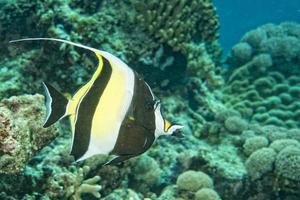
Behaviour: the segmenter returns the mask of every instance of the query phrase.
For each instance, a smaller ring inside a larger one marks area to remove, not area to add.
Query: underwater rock
[[[58,129],[54,126],[47,128],[42,127],[45,115],[44,96],[38,94],[34,95],[29,95],[15,96],[8,99],[3,99],[0,103],[0,173],[13,173],[20,172],[25,163],[31,158],[40,150],[54,139],[58,134]]]

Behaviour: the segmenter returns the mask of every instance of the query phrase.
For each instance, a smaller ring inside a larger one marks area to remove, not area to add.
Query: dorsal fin
[[[55,41],[60,42],[72,45],[78,47],[86,49],[96,53],[96,52],[100,53],[100,50],[90,47],[77,43],[76,43],[69,41],[61,39],[53,38],[23,38],[25,39],[12,40],[8,42],[11,43],[15,43],[25,41],[33,41],[38,40]]]

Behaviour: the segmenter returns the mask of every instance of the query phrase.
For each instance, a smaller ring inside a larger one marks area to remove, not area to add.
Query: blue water
[[[212,0],[217,8],[218,15],[220,16],[221,27],[220,34],[221,36],[220,41],[224,49],[224,54],[226,55],[232,46],[237,43],[244,34],[248,31],[266,23],[279,23],[285,21],[291,21],[300,22],[300,0]]]

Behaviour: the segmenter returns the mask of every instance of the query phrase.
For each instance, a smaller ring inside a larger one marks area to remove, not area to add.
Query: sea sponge
[[[252,153],[248,159],[246,161],[246,168],[248,172],[248,173],[252,180],[256,180],[261,178],[264,174],[273,170],[273,165],[276,159],[276,153],[273,149],[269,148],[262,148]]]
[[[200,189],[203,188],[212,188],[213,186],[213,182],[211,178],[206,174],[200,171],[196,171],[190,170],[179,175],[176,183],[179,189],[184,190],[195,192]]]
[[[278,155],[276,159],[275,166],[275,171],[277,175],[283,178],[288,179],[299,182],[300,180],[300,151],[299,147],[289,146],[285,148],[278,154]]]
[[[274,149],[277,152],[279,152],[285,148],[289,146],[298,147],[300,147],[300,143],[296,140],[292,139],[278,139],[280,140],[276,140],[270,144],[270,148]]]
[[[215,190],[208,188],[203,188],[199,190],[195,193],[195,200],[221,200],[220,196],[218,194]]]
[[[231,133],[235,133],[239,134],[243,132],[246,128],[247,129],[248,124],[247,123],[245,120],[239,117],[235,116],[231,117],[228,117],[230,118],[226,119],[224,124],[226,129]]]
[[[267,139],[268,138],[266,138],[262,136],[257,136],[249,138],[245,141],[245,142],[243,146],[244,150],[244,153],[249,156],[250,154],[259,149],[265,147],[267,147],[269,143]]]

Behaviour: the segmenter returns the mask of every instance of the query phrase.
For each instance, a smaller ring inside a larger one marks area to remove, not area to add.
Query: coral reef
[[[41,127],[45,116],[44,97],[41,95],[24,95],[22,96],[17,96],[7,99],[3,99],[0,103],[0,173],[13,173],[21,171],[26,162],[42,148],[52,141],[58,134],[58,130],[55,126],[45,129]]]
[[[195,192],[200,189],[205,188],[212,188],[213,184],[213,182],[210,177],[206,174],[202,172],[191,171],[187,171],[178,176],[177,183],[176,183],[179,189],[184,190]]]
[[[274,162],[275,162],[276,157],[276,153],[273,149],[269,148],[262,148],[252,153],[246,162],[246,167],[250,177],[254,180],[257,179],[261,178],[261,176],[268,172],[272,171]]]
[[[133,6],[135,9],[137,14],[134,18],[134,23],[137,23],[142,30],[152,37],[159,40],[163,44],[170,46],[175,51],[180,51],[185,57],[187,61],[187,65],[188,73],[193,74],[193,72],[198,71],[196,75],[200,74],[201,79],[208,82],[209,85],[214,87],[222,85],[223,81],[222,77],[216,74],[217,63],[220,61],[220,48],[217,43],[219,23],[217,15],[214,7],[210,0],[194,0],[190,1],[182,0],[175,0],[168,2],[153,0],[148,2],[132,1]]]
[[[281,151],[279,153],[276,159],[275,167],[276,171],[279,176],[284,178],[293,180],[299,182],[300,182],[300,154],[299,145],[297,149],[297,147],[292,147],[289,145]]]
[[[210,0],[136,1],[138,0],[110,1],[49,0],[39,1],[14,0],[0,2],[0,45],[8,48],[0,48],[0,199],[84,199],[182,200],[189,199],[201,200],[262,199],[299,199],[300,177],[300,127],[299,80],[300,27],[297,23],[268,24],[246,33],[239,43],[233,47],[226,61],[228,68],[219,68],[221,51],[218,41],[218,30],[219,24],[215,8]],[[103,166],[109,157],[98,155],[82,162],[74,162],[74,158],[69,155],[71,139],[71,131],[66,121],[46,129],[42,128],[42,121],[45,114],[44,97],[40,95],[23,95],[41,92],[42,81],[50,82],[62,91],[72,92],[88,79],[96,66],[95,57],[88,52],[64,44],[49,42],[30,42],[7,47],[8,40],[24,37],[58,37],[108,51],[121,58],[145,78],[155,93],[162,101],[164,112],[171,122],[184,125],[184,140],[173,137],[162,137],[157,140],[151,149],[142,155],[115,166]]]
[[[51,191],[49,191],[49,197],[52,198],[59,198],[55,195],[60,194],[64,194],[63,197],[66,198],[70,198],[76,200],[82,200],[81,195],[84,193],[90,193],[95,197],[100,199],[100,195],[99,190],[101,190],[101,186],[96,183],[99,182],[100,178],[99,176],[95,176],[91,178],[84,180],[84,179],[87,173],[88,175],[89,170],[90,170],[88,166],[84,166],[83,168],[79,168],[75,173],[61,173],[57,174],[52,178],[51,178],[47,181],[51,188]],[[56,191],[55,187],[56,188],[61,191],[60,192]]]
[[[213,190],[209,188],[204,188],[200,189],[200,190],[196,192],[195,196],[195,200],[221,200],[221,199],[217,193]]]
[[[133,4],[138,14],[136,17],[136,21],[140,24],[141,28],[148,32],[148,33],[161,41],[165,42],[175,50],[187,51],[184,44],[188,43],[193,40],[205,42],[214,42],[218,37],[218,31],[219,23],[214,6],[212,4],[209,0],[194,0],[190,1],[182,0],[173,0],[168,2],[153,0],[147,2],[133,1]]]
[[[261,124],[266,124],[281,126],[289,128],[298,127],[299,119],[299,104],[298,100],[299,96],[299,77],[295,76],[300,72],[298,66],[300,62],[299,57],[300,50],[299,41],[300,26],[295,23],[286,22],[279,25],[269,24],[265,25],[247,33],[242,39],[240,43],[233,47],[227,62],[231,67],[229,70],[226,87],[224,90],[225,95],[224,99],[227,105],[232,107],[238,110],[246,117]]]

